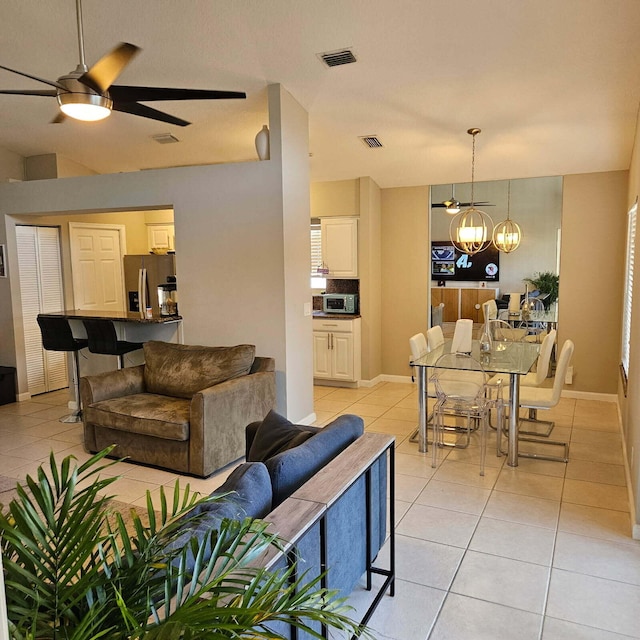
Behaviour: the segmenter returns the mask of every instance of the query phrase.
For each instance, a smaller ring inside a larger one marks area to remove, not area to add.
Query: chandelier
[[[522,238],[522,233],[518,224],[510,219],[510,195],[511,181],[508,182],[508,195],[507,218],[495,226],[493,233],[493,244],[498,250],[505,253],[509,253],[516,250],[519,246]]]
[[[452,243],[460,252],[470,255],[474,255],[486,249],[491,243],[493,227],[493,221],[489,215],[475,207],[474,200],[475,156],[475,136],[482,131],[478,128],[472,128],[467,131],[472,137],[471,197],[470,202],[470,207],[458,213],[452,220],[450,226],[450,238]]]

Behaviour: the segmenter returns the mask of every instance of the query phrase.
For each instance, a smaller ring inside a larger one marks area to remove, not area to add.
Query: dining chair
[[[545,332],[545,323],[535,320],[535,314],[544,313],[545,309],[543,301],[538,298],[529,296],[522,302],[521,309],[521,314],[522,320],[518,326],[526,331],[525,340],[530,342],[541,343]]]
[[[498,315],[498,310],[497,305],[495,299],[491,299],[482,303],[482,308],[484,324],[486,326],[489,320],[493,320],[497,319]]]
[[[466,437],[465,447],[470,444],[472,431],[479,430],[480,436],[480,475],[484,476],[485,468],[488,420],[490,409],[495,406],[486,393],[488,377],[480,363],[468,354],[456,353],[448,353],[441,356],[435,364],[432,378],[435,388],[437,400],[434,409],[434,431],[432,457],[432,468],[437,466],[437,448],[448,446],[453,447],[457,444],[444,442],[443,436],[445,415],[453,414],[467,418],[464,430]],[[499,418],[502,419],[502,411]]]
[[[430,349],[427,343],[427,339],[423,333],[418,333],[411,337],[409,340],[412,361],[416,360],[425,355],[430,351]],[[432,399],[436,397],[435,388],[432,382],[427,380],[426,398],[433,398]],[[428,401],[425,404],[427,412],[427,425],[429,425],[433,418],[433,411],[429,412]],[[417,442],[418,438],[418,428],[412,434],[410,438],[410,442]],[[428,330],[428,334],[433,329],[439,329],[442,335],[442,329],[438,326]],[[437,334],[437,331],[433,333]]]
[[[454,334],[452,341],[451,351],[457,353],[471,353],[472,348],[473,326],[473,321],[470,319],[458,319],[455,324]]]
[[[511,342],[520,341],[524,338],[526,331],[520,328],[513,327],[511,324],[503,320],[494,319],[489,321],[488,329],[488,333],[493,344],[498,345],[501,343],[506,344]]]
[[[445,341],[443,332],[441,326],[434,326],[428,329],[426,338],[427,340],[428,350],[431,351],[437,348],[442,345]]]
[[[525,386],[520,388],[519,404],[522,409],[548,410],[556,406],[560,400],[565,378],[574,350],[574,343],[568,339],[563,344],[558,361],[552,388]],[[520,441],[563,447],[563,456],[551,456],[537,453],[519,452],[518,456],[546,460],[568,462],[569,443],[544,439],[540,439],[541,435],[536,433],[536,437],[528,435],[518,437]],[[497,446],[500,453],[507,453],[501,450],[501,437],[503,429],[499,429],[497,435]]]

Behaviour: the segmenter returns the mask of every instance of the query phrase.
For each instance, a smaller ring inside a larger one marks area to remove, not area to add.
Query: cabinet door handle
[[[333,333],[330,334],[331,338],[331,350],[333,350],[334,346],[334,337]]]
[[[329,351],[331,348],[331,340],[330,338],[331,334],[329,333],[327,333],[327,347]]]

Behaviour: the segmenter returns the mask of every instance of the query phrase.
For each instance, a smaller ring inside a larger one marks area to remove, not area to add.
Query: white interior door
[[[123,257],[125,245],[123,225],[110,225],[69,223],[75,309],[87,310],[125,311],[123,272]]]
[[[59,231],[57,227],[16,226],[18,254],[27,376],[29,393],[33,395],[68,387],[66,356],[65,352],[44,351],[37,317],[38,313],[60,311],[64,308]]]

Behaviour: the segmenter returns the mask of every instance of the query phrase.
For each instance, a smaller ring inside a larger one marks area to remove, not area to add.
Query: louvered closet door
[[[59,237],[59,229],[52,227],[39,227],[17,226],[16,230],[20,276],[27,376],[29,392],[32,395],[63,388],[68,386],[66,354],[62,352],[45,351],[42,346],[41,334],[37,320],[38,313],[63,310],[63,297]]]

